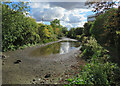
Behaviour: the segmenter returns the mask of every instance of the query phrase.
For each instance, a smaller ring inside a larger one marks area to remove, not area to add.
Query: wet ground
[[[38,45],[33,47],[29,47],[22,50],[20,49],[15,51],[11,51],[3,53],[6,57],[3,60],[2,70],[3,84],[37,84],[63,84],[68,82],[66,80],[69,78],[74,78],[79,72],[80,74],[81,65],[84,65],[85,62],[81,59],[76,56],[80,53],[79,48],[80,48],[80,44],[79,42],[75,42],[77,40],[66,39],[64,38],[62,42],[59,41],[55,43],[50,43],[40,46]],[[74,42],[70,42],[71,41],[72,41]]]

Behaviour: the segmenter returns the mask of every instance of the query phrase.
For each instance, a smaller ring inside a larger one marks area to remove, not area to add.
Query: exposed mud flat
[[[30,47],[26,48],[22,50],[11,51],[3,53],[3,54],[7,57],[3,59],[2,72],[2,80],[3,84],[61,84],[68,83],[65,81],[69,78],[72,78],[78,75],[76,74],[81,72],[80,71],[81,65],[84,65],[85,62],[81,59],[76,56],[80,53],[79,49],[80,47],[74,49],[64,54],[56,53],[57,54],[43,55],[37,57],[37,58],[31,55],[32,51],[36,50],[36,48],[41,47],[41,46],[36,45],[38,46]],[[48,44],[42,46],[45,46],[50,44],[52,43],[48,43]]]

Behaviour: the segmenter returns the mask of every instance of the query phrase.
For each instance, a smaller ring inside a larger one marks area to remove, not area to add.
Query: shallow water
[[[29,55],[32,56],[37,57],[42,56],[46,56],[56,54],[65,54],[69,52],[74,49],[75,49],[80,46],[80,43],[79,42],[69,41],[64,41],[56,43],[55,43],[45,46],[39,47],[41,48],[36,48],[35,50],[31,51]]]

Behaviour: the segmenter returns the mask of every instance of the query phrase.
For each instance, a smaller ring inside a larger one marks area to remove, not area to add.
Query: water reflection
[[[42,47],[36,49],[30,53],[30,56],[38,57],[41,56],[45,56],[55,54],[59,54],[57,53],[61,54],[65,54],[72,50],[72,49],[76,49],[75,48],[80,46],[80,43],[78,42],[72,42],[68,41],[66,42],[61,42],[55,43]]]
[[[60,53],[60,54],[64,54],[69,52],[70,44],[69,42],[61,42]]]

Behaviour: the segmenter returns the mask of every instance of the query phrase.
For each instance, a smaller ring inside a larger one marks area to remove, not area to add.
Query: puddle
[[[30,53],[29,55],[34,57],[45,56],[56,54],[65,54],[69,52],[74,49],[78,48],[80,46],[80,42],[68,41],[64,41],[56,43],[55,43],[45,46],[38,48],[37,48],[31,52]]]

